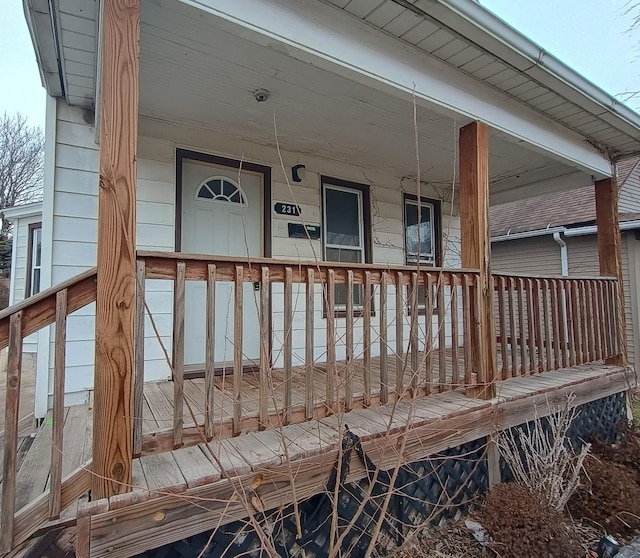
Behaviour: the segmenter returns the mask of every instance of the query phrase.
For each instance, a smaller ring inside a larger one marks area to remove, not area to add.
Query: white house
[[[195,444],[201,421],[208,440],[271,428],[276,418],[286,424],[319,419],[331,413],[390,403],[410,392],[421,398],[456,389],[494,401],[497,380],[596,362],[590,382],[625,375],[624,315],[613,160],[640,152],[640,117],[472,0],[90,0],[24,1],[47,101],[45,179],[41,221],[40,289],[55,288],[0,315],[0,348],[37,329],[36,416],[93,398],[92,472],[92,499],[107,498],[129,488],[135,455],[169,451]],[[595,186],[601,277],[574,278],[492,276],[488,205],[580,187]],[[106,553],[117,547],[123,556],[143,547],[115,533],[104,529],[95,542]],[[201,413],[191,426],[183,410],[184,399],[201,397]],[[164,537],[184,534],[156,522]],[[434,449],[424,446],[413,457],[422,459]],[[577,303],[558,312],[558,299]],[[20,543],[23,531],[7,538]]]
[[[42,202],[36,202],[5,209],[2,213],[5,219],[13,224],[9,304],[10,306],[40,292],[41,288],[42,242]],[[23,348],[24,352],[28,354],[37,353],[37,335],[33,335],[26,339]]]

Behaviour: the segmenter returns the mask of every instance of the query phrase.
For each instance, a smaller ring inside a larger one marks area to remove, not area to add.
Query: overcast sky
[[[631,15],[625,13],[626,0],[480,0],[482,4],[551,53],[614,96],[629,91],[640,91],[640,29],[630,33]],[[45,127],[45,94],[41,84],[32,45],[24,18],[21,0],[0,0],[0,73],[3,82],[0,88],[0,112],[12,114],[19,112],[27,116],[31,124]],[[627,103],[640,112],[640,97]]]

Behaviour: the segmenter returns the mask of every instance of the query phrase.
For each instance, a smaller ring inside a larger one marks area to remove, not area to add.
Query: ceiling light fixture
[[[268,90],[264,89],[258,89],[254,91],[254,97],[257,102],[263,102],[267,101],[270,96],[270,92]]]

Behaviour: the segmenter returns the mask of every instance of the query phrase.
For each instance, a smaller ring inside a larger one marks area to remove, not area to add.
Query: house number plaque
[[[299,205],[288,203],[279,202],[275,204],[274,209],[277,214],[283,215],[300,216],[301,214],[301,209]]]

